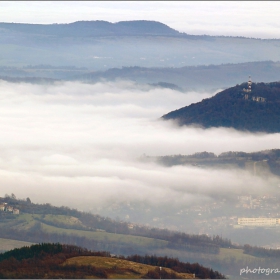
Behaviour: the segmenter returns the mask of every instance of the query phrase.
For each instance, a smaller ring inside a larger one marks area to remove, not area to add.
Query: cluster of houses
[[[266,100],[266,98],[258,96],[252,96],[251,99],[252,101],[261,102],[265,102]],[[245,94],[244,98],[245,100],[249,100],[250,99],[248,94]]]
[[[6,203],[2,203],[4,204],[0,204],[0,211],[10,212],[14,214],[19,214],[19,209],[17,209],[11,206]]]

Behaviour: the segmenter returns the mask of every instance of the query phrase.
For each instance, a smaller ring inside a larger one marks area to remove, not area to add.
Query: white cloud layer
[[[168,112],[211,96],[215,93],[183,93],[167,89],[144,88],[129,82],[86,84],[69,82],[46,85],[16,84],[0,81],[0,128],[1,132],[0,145],[0,181],[2,196],[6,193],[14,193],[20,198],[30,197],[34,202],[47,203],[70,206],[85,210],[114,201],[144,201],[163,205],[191,203],[214,198],[222,194],[229,197],[244,193],[261,193],[274,190],[279,183],[278,179],[272,176],[266,179],[255,177],[244,171],[199,169],[194,167],[178,166],[170,168],[151,163],[145,163],[138,160],[144,153],[151,156],[179,154],[191,154],[204,151],[213,152],[217,154],[227,151],[240,151],[251,152],[279,147],[280,134],[260,134],[242,133],[232,129],[215,128],[206,130],[188,127],[179,127],[171,122],[158,121],[159,117]]]

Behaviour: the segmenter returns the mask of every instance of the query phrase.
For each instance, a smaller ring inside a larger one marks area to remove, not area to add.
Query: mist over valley
[[[31,197],[33,202],[44,203],[51,203],[58,206],[63,205],[119,219],[180,230],[191,230],[184,222],[186,217],[182,215],[175,219],[171,218],[183,209],[190,209],[222,200],[236,201],[238,196],[253,195],[277,195],[280,183],[278,175],[271,172],[257,176],[248,169],[228,168],[213,165],[210,169],[186,165],[164,166],[159,163],[143,160],[143,156],[189,155],[206,151],[219,154],[230,151],[256,152],[275,148],[279,140],[279,133],[271,134],[243,132],[228,128],[215,128],[205,129],[193,127],[181,127],[171,121],[161,121],[159,118],[163,113],[186,104],[194,103],[202,99],[213,96],[216,92],[202,93],[188,92],[184,93],[169,89],[142,87],[131,82],[87,84],[78,82],[59,82],[52,85],[36,85],[25,83],[14,84],[2,81],[0,86],[2,107],[1,114],[1,182],[3,193],[11,193],[11,188],[18,197]]]

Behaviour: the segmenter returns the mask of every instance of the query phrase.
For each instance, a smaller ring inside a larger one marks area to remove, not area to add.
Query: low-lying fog
[[[151,156],[181,154],[185,155],[206,151],[218,154],[227,151],[239,151],[252,152],[279,147],[280,134],[258,134],[242,133],[235,130],[219,128],[205,130],[191,127],[178,127],[175,123],[157,120],[168,112],[212,96],[215,92],[201,93],[192,92],[184,93],[167,89],[141,87],[128,82],[88,84],[67,82],[49,85],[16,84],[0,81],[0,174],[1,196],[13,193],[19,198],[24,199],[28,197],[34,202],[87,210],[117,202],[137,202],[146,201],[163,207],[191,203],[195,204],[215,198],[221,194],[228,197],[242,193],[268,192],[280,183],[275,177],[265,178],[255,177],[244,171],[238,170],[209,170],[186,166],[166,167],[151,163],[145,163],[138,159],[144,154]]]

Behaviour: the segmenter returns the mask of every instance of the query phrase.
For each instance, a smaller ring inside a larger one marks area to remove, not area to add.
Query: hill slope
[[[280,82],[274,82],[272,83],[252,83],[252,92],[246,92],[242,89],[247,89],[247,84],[242,84],[225,90],[215,95],[214,97],[202,100],[202,101],[171,112],[163,116],[162,119],[167,120],[172,119],[177,120],[180,125],[198,125],[206,128],[215,127],[227,127],[254,132],[267,132],[271,133],[280,132]]]

